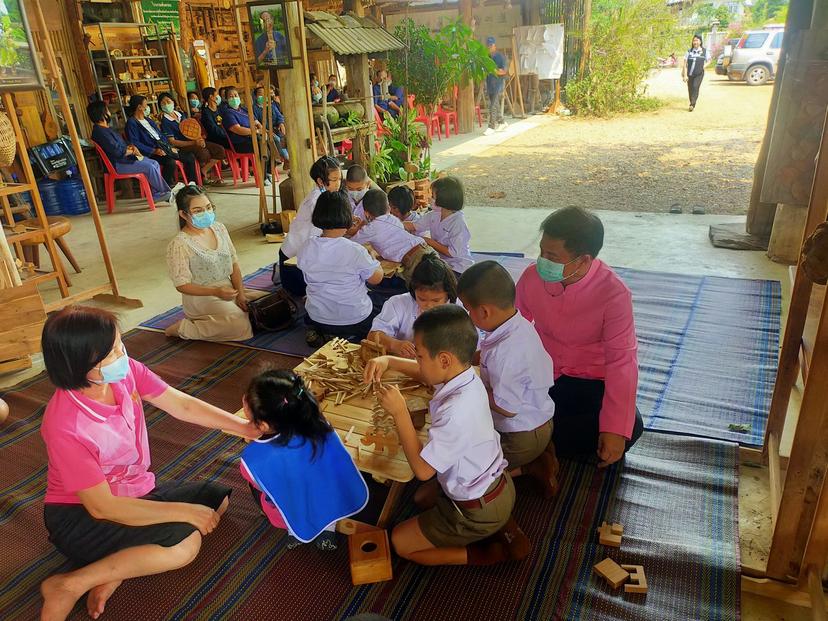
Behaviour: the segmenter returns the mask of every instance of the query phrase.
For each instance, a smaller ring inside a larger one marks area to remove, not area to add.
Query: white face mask
[[[362,190],[348,190],[348,194],[355,203],[359,203],[363,198],[368,191],[364,189]]]

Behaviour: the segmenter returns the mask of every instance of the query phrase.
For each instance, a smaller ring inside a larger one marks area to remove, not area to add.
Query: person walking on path
[[[495,37],[489,36],[486,40],[486,44],[489,50],[490,57],[494,62],[496,66],[495,72],[486,76],[486,87],[488,99],[489,120],[488,127],[483,135],[490,135],[496,131],[501,131],[508,126],[503,121],[502,109],[505,84],[506,69],[507,65],[505,57],[501,52],[497,51]]]
[[[707,60],[707,50],[703,47],[701,35],[697,34],[693,36],[691,47],[685,55],[682,64],[682,79],[688,84],[689,103],[689,107],[688,111],[692,112],[696,105],[702,80],[704,76],[704,67]]]

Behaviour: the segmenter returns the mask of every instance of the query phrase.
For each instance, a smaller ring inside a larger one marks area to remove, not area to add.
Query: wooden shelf
[[[23,193],[33,190],[33,186],[31,184],[21,183],[11,183],[4,186],[0,186],[0,196],[6,196]]]
[[[104,58],[94,58],[92,62],[102,62],[107,63],[111,60],[112,61],[121,61],[141,59],[156,59],[167,58],[163,55],[139,55],[137,56],[110,56],[110,59]]]

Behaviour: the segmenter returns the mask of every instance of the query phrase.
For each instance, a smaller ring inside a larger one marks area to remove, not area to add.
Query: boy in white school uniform
[[[371,180],[366,171],[363,167],[357,164],[353,164],[347,168],[345,178],[345,187],[351,207],[354,218],[361,221],[365,219],[363,204],[363,199],[365,195],[369,190],[373,189],[380,190],[379,186]]]
[[[374,314],[373,305],[369,297],[366,284],[376,284],[382,281],[383,272],[379,262],[371,257],[365,248],[344,237],[352,221],[352,213],[346,197],[342,192],[325,192],[318,199],[312,215],[312,225],[322,230],[321,237],[310,237],[299,250],[297,256],[297,266],[302,270],[307,287],[307,295],[305,304],[307,325],[306,340],[309,345],[318,347],[331,337],[337,336],[358,342],[367,336]]]
[[[462,212],[464,201],[464,190],[460,180],[452,175],[435,180],[431,186],[434,204],[431,211],[425,214],[417,221],[404,223],[406,230],[421,235],[429,231],[431,238],[425,238],[428,245],[435,249],[458,276],[474,263],[470,250],[470,242],[471,236]]]
[[[364,211],[365,222],[351,239],[358,244],[370,243],[383,259],[400,263],[402,267],[401,276],[407,286],[410,282],[412,273],[424,256],[437,254],[422,238],[406,231],[401,220],[390,214],[387,195],[381,190],[369,190],[363,198],[362,203]]]
[[[392,532],[392,541],[397,555],[422,565],[483,565],[526,558],[532,545],[511,517],[515,496],[514,487],[488,410],[486,390],[470,364],[476,349],[478,335],[466,312],[456,305],[442,305],[424,312],[413,324],[417,360],[385,356],[370,360],[365,369],[365,382],[381,382],[382,375],[388,368],[407,374],[437,389],[429,405],[432,422],[426,446],[422,446],[401,393],[396,387],[379,385],[378,392],[383,408],[394,417],[401,445],[415,476],[426,483],[416,493],[414,502],[427,508],[424,512],[397,525]]]
[[[474,325],[484,332],[480,345],[480,375],[488,393],[488,401],[495,428],[500,434],[502,448],[512,477],[526,474],[536,480],[547,499],[558,493],[557,477],[558,465],[551,439],[555,405],[549,394],[548,384],[554,383],[553,363],[533,325],[515,309],[515,284],[507,270],[495,261],[484,261],[471,266],[458,281],[458,294]]]

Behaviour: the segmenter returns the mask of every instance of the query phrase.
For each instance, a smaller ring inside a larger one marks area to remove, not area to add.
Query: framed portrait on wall
[[[40,89],[44,86],[37,56],[23,5],[23,0],[0,0],[0,91],[18,91]]]
[[[261,69],[283,69],[292,67],[292,63],[284,3],[280,1],[269,1],[248,3],[249,21],[253,44],[253,48],[257,67]]]

